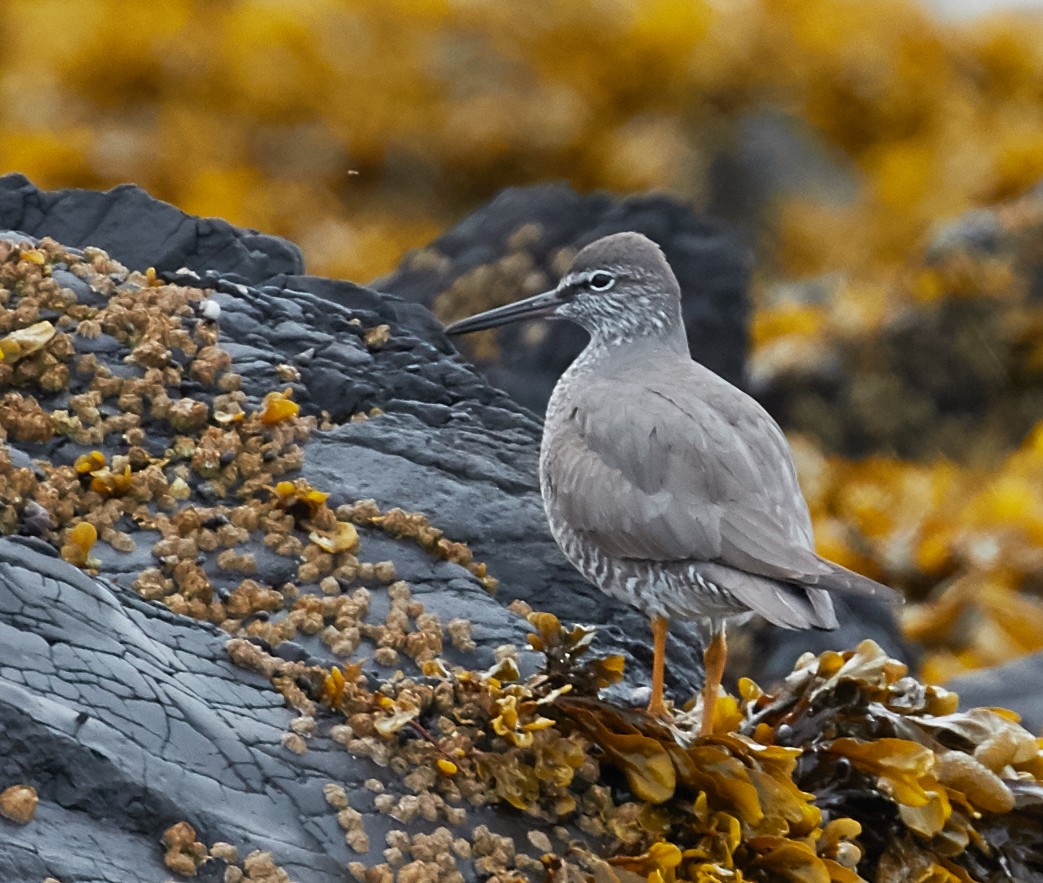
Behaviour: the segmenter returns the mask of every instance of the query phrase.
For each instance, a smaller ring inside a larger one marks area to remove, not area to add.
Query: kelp
[[[544,655],[544,667],[523,679],[511,657],[482,673],[428,662],[426,684],[406,679],[371,693],[355,670],[352,701],[345,705],[344,679],[327,674],[325,699],[358,723],[360,712],[374,715],[376,739],[397,739],[411,725],[424,738],[407,740],[412,763],[429,764],[443,775],[431,779],[436,792],[446,782],[468,794],[485,794],[555,828],[557,840],[538,859],[551,879],[713,883],[787,880],[802,883],[852,883],[903,879],[929,881],[995,881],[1030,878],[1043,871],[1043,847],[1037,835],[1043,816],[1043,753],[1040,742],[1018,725],[1016,715],[1000,709],[959,709],[955,693],[919,682],[871,640],[846,653],[805,654],[777,692],[766,692],[748,679],[740,680],[738,696],[719,697],[712,735],[699,738],[696,711],[679,712],[668,722],[606,700],[599,692],[621,674],[617,659],[592,654],[595,634],[585,627],[565,627],[550,613],[529,613],[531,646]]]

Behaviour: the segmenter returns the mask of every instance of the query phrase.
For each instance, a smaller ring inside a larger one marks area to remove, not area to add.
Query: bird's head
[[[642,234],[627,232],[604,237],[582,248],[553,290],[456,322],[447,328],[449,334],[459,334],[495,327],[519,320],[541,317],[568,319],[584,327],[595,342],[609,344],[645,337],[684,335],[681,317],[679,285],[659,246]]]

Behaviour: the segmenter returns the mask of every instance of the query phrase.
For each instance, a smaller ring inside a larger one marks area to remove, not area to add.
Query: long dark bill
[[[454,323],[446,328],[446,332],[452,336],[490,328],[525,319],[549,316],[565,299],[558,290],[552,290],[500,307],[492,309]]]

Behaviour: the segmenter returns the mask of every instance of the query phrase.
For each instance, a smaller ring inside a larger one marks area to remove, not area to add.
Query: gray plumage
[[[787,441],[775,421],[752,398],[691,359],[684,331],[678,283],[659,247],[641,234],[623,233],[602,238],[583,249],[554,291],[491,311],[450,327],[455,334],[536,315],[575,320],[592,335],[589,345],[558,381],[548,406],[540,458],[540,484],[551,531],[570,563],[604,591],[636,606],[652,618],[699,618],[721,635],[727,619],[755,613],[784,628],[834,628],[838,625],[830,594],[838,591],[893,599],[893,590],[817,556],[814,550],[812,526]]]
[[[662,372],[664,357],[650,341],[624,347],[594,347],[576,361],[558,385],[549,404],[540,461],[541,488],[552,533],[573,565],[602,589],[643,609],[649,615],[714,618],[754,611],[780,626],[834,628],[837,624],[828,591],[848,588],[872,594],[876,585],[814,555],[811,524],[786,441],[774,421],[750,398],[690,359],[669,353],[669,373]],[[718,591],[706,591],[695,579],[700,575]]]

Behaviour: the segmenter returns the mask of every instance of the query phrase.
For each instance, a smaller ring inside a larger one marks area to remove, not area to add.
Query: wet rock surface
[[[3,782],[31,780],[42,797],[34,822],[22,827],[0,826],[0,868],[6,881],[161,879],[169,875],[157,845],[160,832],[186,817],[212,838],[274,851],[294,880],[333,880],[345,860],[343,837],[314,783],[330,779],[360,783],[377,769],[373,764],[353,764],[351,774],[343,769],[343,751],[327,745],[298,757],[278,748],[293,713],[263,677],[235,668],[225,653],[226,634],[171,612],[104,578],[93,579],[70,565],[14,540],[0,540],[0,732],[6,749],[0,755]]]
[[[267,681],[227,662],[227,633],[141,598],[143,573],[151,571],[157,600],[220,624],[231,619],[253,645],[289,663],[324,668],[342,660],[301,618],[288,632],[262,609],[233,617],[235,595],[248,579],[274,586],[301,584],[283,596],[284,607],[320,594],[292,555],[282,555],[255,533],[225,550],[253,560],[241,573],[198,545],[195,558],[155,554],[165,523],[155,513],[137,522],[128,508],[111,527],[134,542],[101,531],[101,543],[72,534],[84,512],[58,526],[22,502],[6,500],[16,531],[42,535],[0,543],[0,724],[5,782],[29,782],[40,792],[36,820],[23,828],[0,824],[0,863],[6,880],[122,880],[163,873],[159,835],[171,824],[186,819],[203,842],[232,841],[241,851],[270,850],[295,881],[341,879],[347,862],[380,863],[389,827],[411,827],[373,809],[372,791],[349,803],[366,819],[368,844],[349,849],[336,814],[321,798],[328,780],[351,785],[373,777],[394,791],[400,777],[332,744],[326,732],[308,736],[305,754],[289,750],[284,739],[297,715]],[[198,353],[189,357],[180,393],[236,427],[257,426],[278,466],[251,479],[266,507],[260,517],[305,523],[320,510],[326,526],[351,523],[358,534],[357,559],[349,566],[367,591],[353,649],[366,678],[385,678],[407,663],[381,650],[382,627],[395,615],[390,580],[406,583],[411,600],[440,621],[469,620],[473,650],[445,646],[444,658],[475,670],[490,667],[501,644],[524,645],[528,625],[507,606],[514,600],[598,627],[598,649],[626,657],[626,677],[610,695],[627,703],[639,703],[652,653],[644,617],[601,596],[567,565],[547,533],[535,480],[539,421],[461,362],[427,308],[359,286],[299,275],[294,247],[216,224],[181,218],[187,234],[170,263],[199,273],[168,276],[197,292],[178,301],[184,331],[205,343],[218,306],[217,336],[239,389],[209,388]],[[213,509],[237,487],[224,462],[187,472],[181,489],[162,452],[193,432],[191,408],[153,420],[148,409],[136,424],[94,440],[86,427],[49,435],[33,422],[7,434],[11,475],[37,488],[30,458],[40,458],[70,480],[68,498],[115,507],[123,488],[115,457],[164,460],[126,472],[136,480],[150,468],[166,470],[155,500],[187,494],[180,504]],[[157,264],[137,237],[169,221],[171,208],[124,187],[107,194],[33,194],[19,178],[0,184],[0,227],[26,226],[31,237],[81,234],[63,246],[92,245],[91,218],[119,218],[106,232],[106,246],[138,271]],[[76,359],[89,354],[116,376],[130,376],[142,358],[142,338],[113,325],[113,333],[70,335]],[[701,681],[698,638],[690,627],[676,624],[669,647],[668,689],[680,703],[691,698]],[[812,636],[772,631],[736,663],[743,675],[785,671]],[[870,634],[894,654],[902,654],[889,613],[874,608],[848,617],[841,631],[814,637],[843,648]],[[76,303],[104,302],[72,256],[49,277],[77,295]],[[67,388],[33,389],[43,412],[64,408],[87,388],[80,372],[70,371]],[[444,537],[420,526],[404,540],[383,521],[394,507],[424,513]],[[514,812],[489,808],[474,818],[509,836],[530,825]],[[161,284],[161,279],[129,277],[90,254],[118,291]],[[214,591],[192,596],[189,565],[202,567]],[[54,555],[58,548],[99,571],[95,580]],[[297,432],[291,424],[286,386],[308,425]],[[135,455],[125,433],[144,428],[143,454]],[[190,248],[199,224],[209,225],[198,254]],[[24,252],[22,261],[46,260],[43,245]],[[494,596],[479,561],[501,584]],[[16,374],[21,396],[36,379]],[[521,655],[522,671],[536,664],[530,653]],[[101,421],[122,419],[102,407]],[[374,510],[351,507],[370,497]],[[235,444],[251,445],[245,428]],[[89,462],[98,449],[106,466]],[[391,561],[388,579],[376,568]]]

